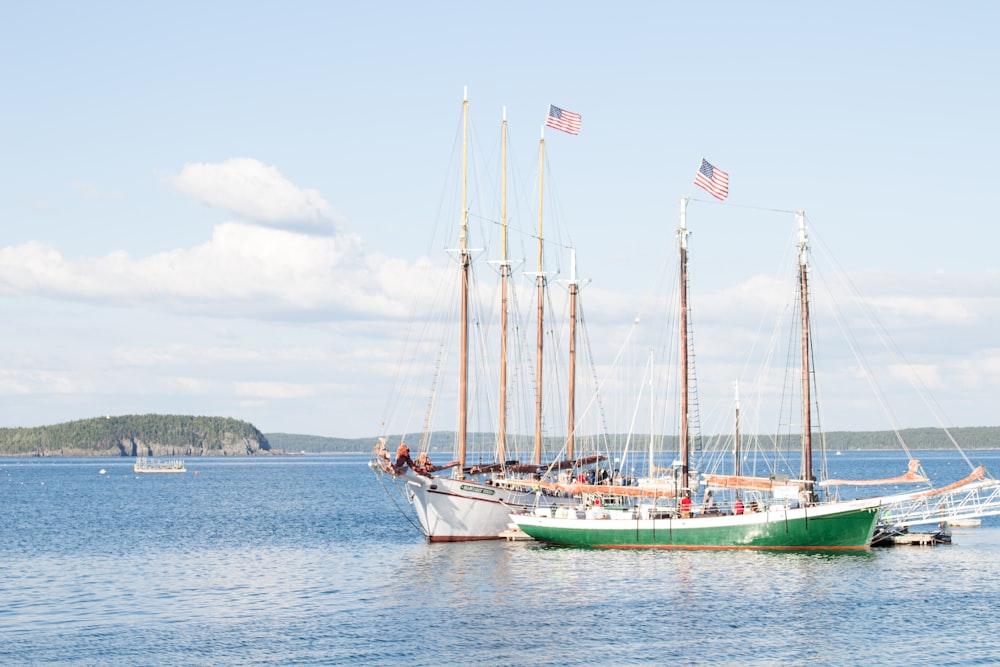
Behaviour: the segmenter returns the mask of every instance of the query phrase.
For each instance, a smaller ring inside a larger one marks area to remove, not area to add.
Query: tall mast
[[[806,231],[804,212],[798,211],[796,215],[799,233],[799,260],[798,264],[801,323],[802,426],[802,456],[800,477],[804,482],[808,502],[816,502],[815,481],[812,462],[810,371],[810,321],[808,291],[808,241]]]
[[[741,451],[740,428],[740,412],[739,385],[738,381],[734,382],[735,402],[734,444],[734,476],[738,479],[741,475]],[[737,485],[736,492],[736,500],[740,500],[740,489]]]
[[[498,459],[501,463],[506,460],[507,383],[507,346],[508,324],[508,279],[510,271],[507,252],[508,232],[506,191],[507,183],[507,128],[506,113],[504,107],[502,125],[502,151],[501,216],[502,234],[501,283],[501,329],[500,352],[500,406],[498,430]]]
[[[469,277],[471,260],[468,248],[467,169],[468,102],[466,89],[463,102],[462,185],[460,246],[461,268],[461,316],[459,390],[458,461],[457,474],[462,477],[465,464],[467,444],[468,393],[468,351],[469,335],[468,331],[469,303]]]
[[[654,446],[655,442],[654,433],[655,428],[654,409],[654,382],[655,356],[653,348],[650,348],[648,364],[649,366],[649,414],[650,422],[648,452],[648,465],[649,475],[653,476],[655,471],[654,460]]]
[[[539,146],[539,189],[538,212],[538,257],[536,282],[537,288],[537,313],[535,411],[535,435],[533,460],[536,465],[541,463],[542,439],[542,405],[544,318],[545,276],[543,270],[543,196],[544,174],[544,130],[543,128]]]
[[[575,389],[576,367],[576,350],[577,298],[579,290],[579,283],[576,276],[576,250],[571,248],[571,275],[569,283],[569,307],[570,311],[569,336],[568,402],[567,412],[568,416],[568,426],[567,457],[571,461],[574,457],[575,431]]]
[[[681,463],[680,478],[681,491],[686,493],[689,488],[689,472],[688,377],[689,373],[688,358],[687,291],[688,287],[687,272],[687,238],[690,233],[686,227],[686,206],[689,198],[685,197],[680,199],[680,222],[677,234],[680,256],[680,298],[679,335],[680,357],[679,361],[680,381],[680,450],[679,455]]]

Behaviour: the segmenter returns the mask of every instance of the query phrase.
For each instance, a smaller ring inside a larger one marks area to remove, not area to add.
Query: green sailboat
[[[868,549],[880,514],[882,498],[829,502],[819,501],[818,483],[813,471],[811,433],[808,247],[804,213],[799,212],[798,277],[801,320],[802,435],[801,470],[797,480],[740,476],[713,476],[709,485],[737,490],[736,501],[720,510],[708,494],[695,506],[691,493],[688,412],[687,231],[686,222],[687,197],[681,200],[680,223],[677,235],[680,254],[679,313],[680,341],[680,421],[678,491],[669,498],[651,498],[639,488],[624,486],[606,489],[618,499],[613,506],[601,503],[601,491],[594,488],[590,507],[546,509],[513,514],[511,518],[523,532],[537,540],[554,544],[606,548],[845,550]],[[739,489],[753,489],[758,500],[745,506],[740,500]]]

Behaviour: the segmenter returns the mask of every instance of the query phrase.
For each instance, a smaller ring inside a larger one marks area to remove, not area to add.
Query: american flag
[[[724,200],[728,194],[728,186],[729,178],[727,173],[715,167],[703,158],[699,169],[694,179],[694,184],[703,188],[709,192],[715,197],[720,200]]]
[[[579,134],[581,123],[581,115],[568,111],[550,104],[548,114],[545,125],[564,132],[575,135]]]

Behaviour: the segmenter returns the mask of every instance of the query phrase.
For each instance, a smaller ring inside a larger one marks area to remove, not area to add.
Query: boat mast
[[[799,232],[799,265],[798,269],[801,318],[802,427],[802,456],[800,476],[804,484],[804,491],[808,502],[816,502],[815,479],[813,472],[811,432],[810,360],[810,322],[808,292],[808,241],[806,231],[804,212],[799,210],[796,214]]]
[[[502,161],[501,208],[502,244],[502,255],[500,267],[501,275],[501,328],[500,351],[500,397],[497,452],[498,461],[502,463],[506,460],[507,383],[507,346],[508,324],[508,281],[510,270],[507,253],[508,229],[506,203],[507,169],[507,129],[506,112],[504,107],[503,113],[501,137],[502,141]]]
[[[679,247],[680,279],[679,348],[680,356],[679,362],[680,380],[680,448],[679,457],[681,462],[680,477],[680,484],[682,492],[687,494],[689,487],[688,378],[688,361],[687,290],[688,286],[687,273],[687,238],[690,233],[686,226],[686,209],[688,198],[684,197],[680,201],[680,221],[677,237]]]
[[[740,428],[740,412],[739,389],[738,381],[734,382],[735,400],[734,446],[734,476],[738,479],[741,475],[741,451]],[[736,500],[740,501],[740,490],[737,485],[736,492]]]
[[[544,128],[543,128],[539,146],[539,190],[538,213],[538,266],[536,279],[537,289],[537,324],[536,347],[535,424],[535,437],[533,462],[537,465],[541,464],[542,437],[542,398],[543,368],[544,313],[545,276],[543,270],[543,230],[542,226],[543,214],[544,154]]]
[[[577,318],[576,314],[579,285],[576,275],[576,250],[571,248],[571,272],[569,284],[569,308],[570,312],[569,335],[568,403],[568,427],[567,458],[572,461],[574,457],[575,431],[575,388],[576,366],[576,330]]]
[[[648,469],[650,477],[654,476],[656,468],[654,464],[654,449],[655,441],[654,432],[655,428],[654,409],[654,401],[655,379],[654,381],[655,357],[654,351],[651,347],[649,354],[649,358],[648,362],[649,368],[649,420],[650,424],[648,448]]]
[[[461,478],[465,464],[467,445],[468,389],[468,343],[469,277],[471,260],[467,242],[468,226],[467,191],[467,161],[468,103],[466,90],[463,101],[462,184],[460,247],[461,267],[461,321],[460,350],[459,389],[458,459],[457,473]]]

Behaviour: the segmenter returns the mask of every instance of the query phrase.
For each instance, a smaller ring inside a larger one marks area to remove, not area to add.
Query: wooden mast
[[[506,460],[507,385],[507,346],[508,324],[508,281],[510,270],[507,253],[508,229],[506,203],[507,169],[507,126],[505,107],[503,113],[501,136],[502,142],[502,153],[501,214],[502,236],[502,255],[500,267],[501,275],[501,327],[500,350],[500,382],[499,397],[500,401],[499,412],[497,455],[498,461],[502,463]]]
[[[571,275],[569,283],[569,358],[568,381],[568,404],[567,408],[568,422],[567,459],[574,460],[575,431],[575,389],[576,367],[576,350],[577,298],[579,290],[579,283],[576,276],[576,250],[571,248]]]
[[[680,280],[679,344],[680,404],[680,448],[679,457],[681,462],[680,483],[682,493],[686,495],[689,490],[689,461],[688,388],[688,356],[687,293],[688,286],[687,271],[687,238],[690,233],[686,227],[686,209],[688,197],[680,199],[680,222],[677,236],[679,248]]]
[[[463,100],[462,184],[460,247],[461,279],[461,322],[460,345],[458,449],[458,460],[457,473],[461,478],[465,466],[467,446],[468,392],[468,351],[469,335],[468,331],[469,303],[469,279],[471,259],[468,247],[467,167],[468,101],[467,90]]]
[[[817,498],[815,488],[815,479],[813,471],[811,432],[810,351],[810,321],[808,291],[808,241],[806,231],[804,212],[798,211],[796,215],[799,232],[799,259],[798,263],[800,308],[801,314],[801,359],[802,403],[802,455],[800,477],[803,481],[807,502],[815,502]]]
[[[544,149],[545,145],[543,128],[539,146],[539,189],[538,212],[538,250],[536,283],[537,287],[537,320],[536,355],[535,412],[535,432],[533,462],[537,465],[541,464],[542,441],[542,415],[544,316],[545,277],[543,270],[543,230],[542,226],[543,216],[544,156]]]
[[[741,475],[741,451],[740,428],[740,414],[739,385],[738,381],[734,383],[735,401],[734,445],[734,476],[738,479]],[[739,487],[736,490],[736,501],[741,500]]]

